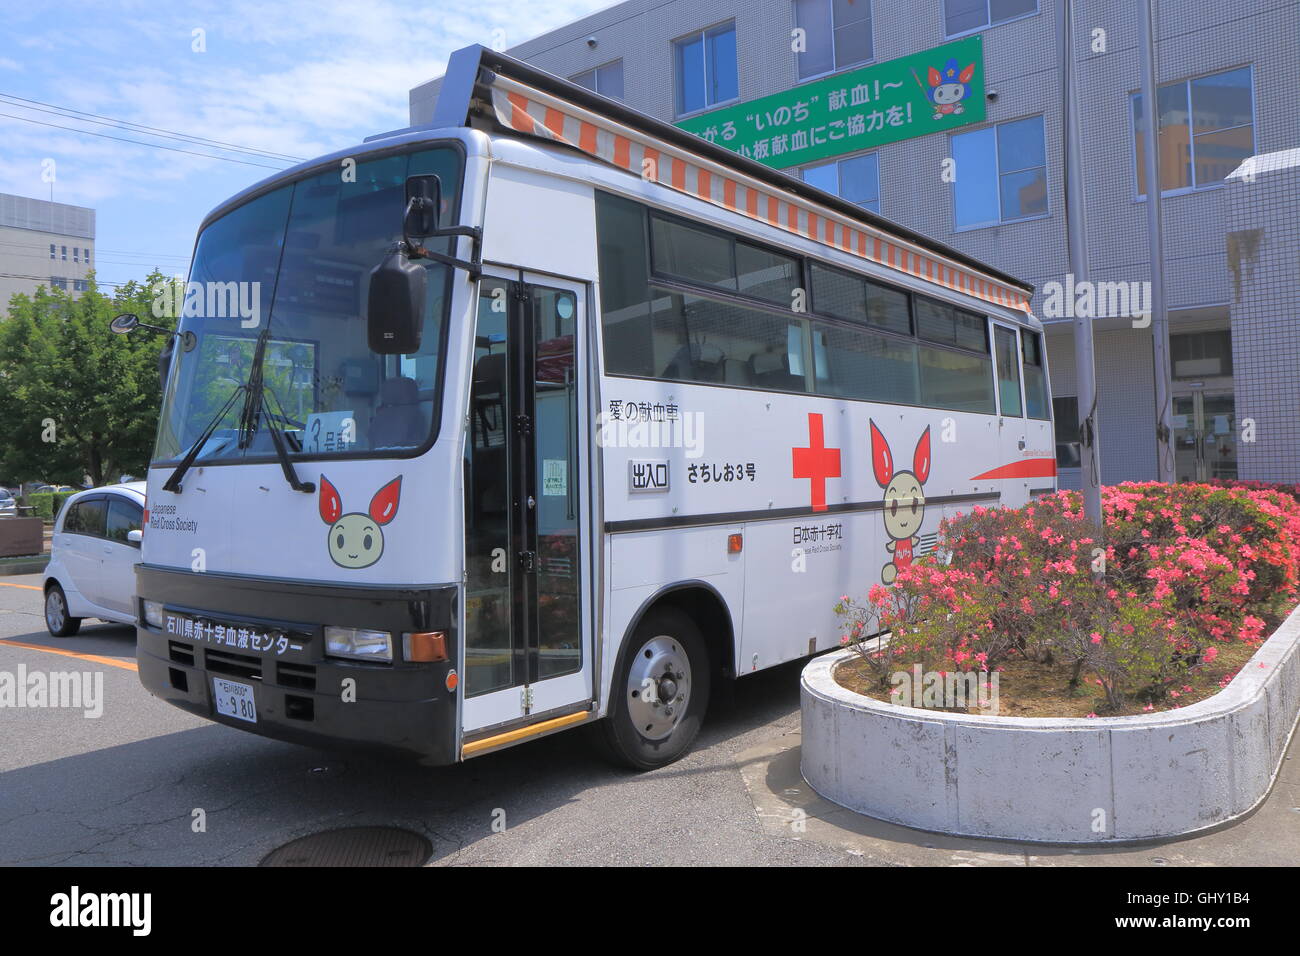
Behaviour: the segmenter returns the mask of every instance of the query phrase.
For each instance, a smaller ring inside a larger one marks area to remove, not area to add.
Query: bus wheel
[[[674,762],[686,752],[698,733],[707,706],[710,688],[710,667],[704,642],[696,625],[682,612],[673,608],[661,608],[646,615],[624,647],[611,692],[609,716],[597,725],[606,753],[618,762],[644,771]]]

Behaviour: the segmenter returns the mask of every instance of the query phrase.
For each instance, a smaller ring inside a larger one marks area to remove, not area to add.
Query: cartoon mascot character
[[[886,585],[894,583],[899,570],[912,564],[915,546],[920,542],[918,533],[923,521],[925,506],[923,487],[928,478],[930,467],[930,427],[926,427],[919,439],[914,452],[912,470],[895,471],[894,460],[888,442],[872,420],[870,426],[873,469],[876,481],[884,490],[884,526],[891,540],[885,548],[894,558],[882,568],[881,579]]]
[[[384,550],[383,526],[392,521],[397,512],[400,500],[401,475],[384,486],[373,496],[367,513],[355,512],[344,514],[340,494],[322,473],[319,494],[319,513],[323,522],[330,526],[327,537],[327,545],[331,559],[340,567],[354,569],[369,567],[379,560]]]
[[[971,92],[970,85],[974,72],[974,62],[964,68],[960,68],[956,58],[948,60],[941,71],[932,67],[928,68],[928,77],[929,89],[926,94],[934,109],[934,120],[950,114],[961,114],[965,111],[962,102]]]

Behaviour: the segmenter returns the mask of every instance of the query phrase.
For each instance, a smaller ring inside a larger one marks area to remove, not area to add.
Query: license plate
[[[257,717],[253,686],[218,678],[213,678],[213,690],[216,709],[219,714],[250,722],[257,723]]]

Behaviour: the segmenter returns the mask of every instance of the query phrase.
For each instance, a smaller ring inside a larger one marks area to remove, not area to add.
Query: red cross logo
[[[823,417],[821,413],[808,413],[809,447],[792,449],[793,474],[796,479],[811,479],[811,502],[813,511],[823,511],[827,510],[826,495],[826,478],[841,478],[840,448],[825,448]]]

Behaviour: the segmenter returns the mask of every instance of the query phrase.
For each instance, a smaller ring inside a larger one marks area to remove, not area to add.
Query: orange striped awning
[[[498,122],[509,129],[569,145],[595,158],[680,192],[887,268],[1001,306],[1030,313],[1030,295],[1024,290],[997,280],[883,230],[863,224],[815,202],[778,189],[684,149],[654,139],[612,120],[498,74],[491,85],[491,104]]]

